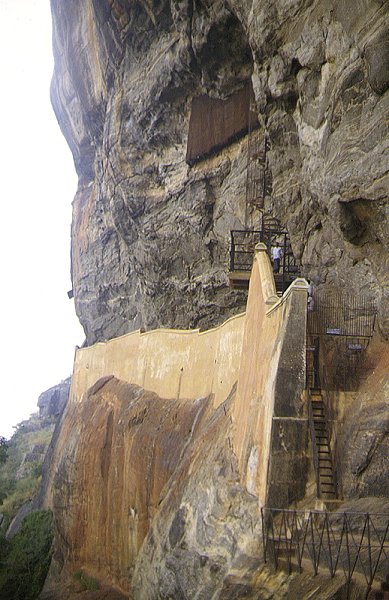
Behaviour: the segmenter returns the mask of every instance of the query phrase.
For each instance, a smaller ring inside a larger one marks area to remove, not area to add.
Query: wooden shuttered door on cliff
[[[193,98],[189,126],[186,162],[192,164],[211,155],[245,135],[249,130],[258,126],[258,120],[256,114],[250,111],[250,100],[253,96],[251,82],[249,82],[241,90],[224,100],[213,98],[207,95],[203,95]]]

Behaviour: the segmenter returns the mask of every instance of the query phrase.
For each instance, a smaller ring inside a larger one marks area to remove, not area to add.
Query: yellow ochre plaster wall
[[[161,329],[143,333],[137,331],[111,340],[105,343],[99,343],[87,348],[77,350],[75,359],[71,395],[72,401],[80,401],[84,392],[103,376],[112,375],[127,382],[139,385],[158,394],[162,398],[192,399],[213,394],[215,407],[225,400],[237,380],[244,328],[245,315],[241,314],[231,318],[219,327],[205,332]]]
[[[241,474],[249,491],[258,496],[260,504],[265,504],[269,493],[269,471],[271,467],[273,447],[277,461],[297,460],[298,449],[292,449],[285,457],[277,451],[274,435],[274,418],[278,419],[276,427],[288,427],[287,420],[300,418],[304,426],[306,417],[300,403],[305,373],[305,337],[307,282],[297,278],[280,299],[276,293],[272,269],[264,244],[258,244],[252,269],[246,313],[233,317],[217,328],[204,332],[161,329],[143,333],[138,331],[90,347],[76,350],[70,403],[81,402],[84,393],[102,377],[112,375],[126,382],[138,385],[157,394],[162,398],[193,399],[213,394],[214,409],[227,398],[233,386],[237,381],[237,391],[231,409],[234,430],[233,447],[239,461]]]
[[[245,329],[239,368],[237,395],[233,410],[233,418],[236,425],[234,444],[236,454],[240,462],[240,470],[245,476],[247,490],[258,496],[260,503],[264,505],[267,499],[269,479],[268,474],[272,447],[273,419],[280,417],[279,410],[284,390],[280,370],[299,400],[305,378],[305,352],[306,310],[308,283],[303,279],[296,279],[281,298],[277,296],[270,262],[264,245],[258,243],[251,275],[245,322]],[[287,363],[285,372],[284,356],[281,370],[280,365],[281,354],[285,351],[286,336],[290,334],[288,323],[292,318],[299,318],[294,329],[295,342],[291,351],[287,350]],[[285,418],[295,418],[298,412],[293,402]]]

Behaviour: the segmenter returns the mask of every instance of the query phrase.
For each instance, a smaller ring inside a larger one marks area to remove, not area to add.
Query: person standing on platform
[[[307,279],[308,285],[308,296],[307,300],[308,306],[308,311],[311,312],[314,310],[313,288],[310,279]]]
[[[279,246],[279,242],[276,242],[275,246],[272,246],[271,251],[271,256],[273,263],[273,272],[275,273],[279,273],[282,254],[282,248]]]

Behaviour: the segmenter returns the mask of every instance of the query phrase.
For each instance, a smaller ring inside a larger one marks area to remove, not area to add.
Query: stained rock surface
[[[71,589],[75,573],[82,569],[105,584],[110,584],[125,593],[130,593],[133,573],[137,572],[134,593],[136,598],[169,597],[193,597],[197,585],[207,595],[221,589],[233,566],[251,556],[246,565],[252,568],[252,560],[259,564],[259,510],[257,500],[239,485],[236,461],[228,443],[231,422],[227,402],[211,416],[207,411],[208,402],[206,398],[191,401],[163,400],[154,394],[111,377],[99,381],[89,391],[81,406],[69,407],[61,435],[64,443],[54,481],[55,545],[50,577],[45,586],[45,598],[60,598],[65,589]],[[138,554],[147,535],[147,543],[138,568]],[[155,574],[150,569],[151,562],[155,568]]]
[[[230,409],[234,393],[214,412],[209,411],[209,399],[179,401],[163,399],[141,388],[106,376],[89,390],[81,405],[69,406],[63,426],[61,456],[55,476],[53,504],[55,519],[55,539],[50,573],[41,596],[42,600],[128,598],[135,600],[181,600],[185,599],[220,600],[290,598],[326,600],[344,592],[345,583],[342,573],[332,579],[323,573],[314,578],[310,573],[275,573],[264,563],[261,539],[261,518],[257,498],[241,486],[236,458],[231,447],[231,423]],[[382,512],[387,510],[387,499],[367,498],[347,505],[347,510]],[[80,572],[97,586],[88,590],[80,586]],[[353,599],[364,598],[364,590],[353,585]]]
[[[189,403],[164,400],[135,386],[126,385],[112,377],[97,381],[80,406],[76,405],[70,408],[61,432],[65,443],[54,480],[53,510],[56,516],[57,537],[60,541],[56,561],[74,570],[85,564],[101,579],[114,582],[124,589],[128,588],[128,576],[140,546],[148,530],[150,521],[158,507],[162,490],[174,470],[192,436],[195,425],[207,405],[205,399]]]
[[[247,136],[238,138],[205,159],[186,162],[188,134],[193,99],[205,94],[216,99],[229,99],[251,81],[261,133],[269,138],[265,208],[288,228],[294,253],[314,287],[369,295],[377,300],[380,332],[389,337],[388,254],[388,156],[389,124],[388,3],[381,0],[253,0],[164,0],[52,1],[55,67],[51,96],[59,123],[73,153],[80,184],[73,202],[72,245],[72,276],[76,309],[89,345],[143,327],[209,328],[245,308],[246,293],[228,289],[229,230],[260,226],[260,214],[246,203]],[[259,500],[245,488],[230,441],[229,398],[213,414],[205,397],[184,401],[164,398],[110,377],[96,383],[79,404],[67,406],[53,454],[58,470],[47,485],[55,515],[56,545],[45,597],[58,600],[74,586],[73,575],[79,569],[137,600],[197,598],[202,599],[312,597],[327,598],[341,592],[342,582],[271,574],[261,563]],[[386,474],[387,440],[387,347],[383,344],[369,376],[354,398],[339,442],[343,462],[341,472],[345,495],[389,494],[379,475]]]
[[[249,226],[259,228],[259,213],[245,206],[247,136],[214,155],[189,167],[185,160],[192,99],[204,93],[216,98],[228,98],[251,78],[261,130],[270,136],[267,176],[272,188],[264,206],[288,228],[295,256],[301,260],[303,272],[319,287],[348,289],[373,296],[379,304],[381,330],[388,335],[388,129],[389,125],[388,4],[380,0],[311,0],[242,2],[235,0],[128,1],[124,0],[69,2],[52,1],[55,67],[51,96],[60,125],[73,153],[80,183],[73,204],[72,249],[72,272],[76,309],[90,344],[144,326],[209,327],[244,307],[245,294],[228,289],[229,230]]]
[[[365,380],[355,394],[352,406],[352,419],[348,414],[339,439],[339,453],[342,457],[341,466],[344,497],[353,497],[376,496],[389,497],[389,475],[387,458],[389,454],[389,408],[388,404],[389,392],[389,358],[384,344],[375,343],[370,351],[367,363],[368,368],[365,372]]]
[[[39,418],[52,417],[57,418],[62,412],[65,406],[69,396],[71,381],[70,377],[65,380],[40,394],[37,404],[39,409]]]

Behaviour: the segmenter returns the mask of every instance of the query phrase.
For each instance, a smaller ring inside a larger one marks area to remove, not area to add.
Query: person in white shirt
[[[312,285],[311,281],[308,279],[307,279],[308,285],[308,296],[307,300],[308,306],[308,311],[311,312],[314,310],[313,288]]]
[[[274,245],[271,249],[271,256],[273,263],[273,272],[275,273],[279,273],[282,254],[282,249],[279,245],[279,242],[276,242],[275,247]]]

